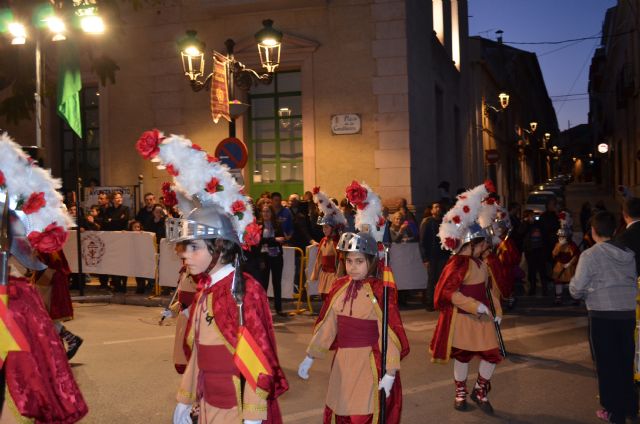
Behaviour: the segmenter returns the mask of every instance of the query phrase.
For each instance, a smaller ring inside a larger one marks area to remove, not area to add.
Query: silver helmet
[[[486,228],[482,228],[477,222],[474,222],[466,228],[463,234],[462,239],[460,246],[462,246],[476,239],[486,239],[491,238]]]
[[[9,228],[8,234],[10,242],[10,254],[23,266],[28,269],[36,271],[42,271],[48,267],[40,261],[35,251],[28,240],[26,234],[26,227],[21,217],[26,220],[27,216],[20,211],[15,211],[8,208],[9,218],[8,216]],[[4,202],[0,202],[0,213],[4,208]]]
[[[344,232],[340,238],[337,247],[338,250],[344,252],[358,252],[369,255],[376,256],[378,252],[377,242],[371,233],[367,232],[354,233],[348,232]]]
[[[324,225],[328,225],[334,227],[338,227],[341,223],[336,219],[334,215],[328,214],[324,214],[326,215],[320,215],[317,220],[317,225],[323,226]]]
[[[231,241],[237,244],[241,244],[236,231],[231,221],[231,217],[215,204],[201,205],[194,195],[195,202],[189,199],[180,192],[177,192],[177,196],[180,210],[191,210],[185,216],[178,218],[171,218],[166,221],[166,232],[168,241],[173,243],[198,239],[223,239]]]

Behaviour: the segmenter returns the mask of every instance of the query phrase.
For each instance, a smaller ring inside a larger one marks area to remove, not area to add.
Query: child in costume
[[[63,343],[35,287],[19,271],[20,267],[29,271],[44,271],[47,267],[38,257],[48,257],[61,250],[68,235],[67,230],[73,222],[62,207],[62,198],[57,191],[60,187],[59,181],[53,180],[49,172],[38,167],[6,134],[1,134],[0,139],[0,251],[3,267],[0,271],[0,318],[3,322],[3,336],[0,345],[0,365],[3,375],[0,402],[0,423],[21,423],[25,422],[70,424],[80,421],[89,411],[71,371]]]
[[[324,236],[319,243],[314,268],[310,280],[314,281],[318,280],[318,291],[324,301],[331,289],[336,279],[338,256],[337,246],[342,228],[346,225],[346,220],[342,212],[327,196],[318,186],[313,189],[314,199],[322,213],[318,218],[317,224],[321,226]]]
[[[555,287],[555,295],[554,304],[561,305],[563,292],[568,290],[568,285],[575,273],[580,252],[577,246],[572,239],[572,220],[570,214],[566,211],[559,213],[560,227],[557,232],[558,240],[552,252],[554,263],[552,271],[552,276]]]
[[[276,398],[289,388],[278,360],[270,309],[264,289],[252,276],[240,272],[241,245],[254,245],[259,238],[260,228],[255,224],[249,201],[226,168],[215,159],[185,138],[173,135],[165,138],[158,130],[144,132],[136,147],[143,157],[156,161],[174,177],[179,209],[184,215],[180,218],[170,218],[167,222],[167,237],[170,242],[182,243],[185,249],[181,256],[191,275],[198,276],[203,288],[196,296],[189,310],[187,337],[192,350],[179,387],[173,418],[173,424],[192,424],[192,408],[195,403],[198,407],[198,424],[250,424],[271,423],[280,424],[282,420]]]
[[[479,373],[470,398],[486,413],[492,413],[493,409],[488,399],[491,378],[496,366],[502,359],[495,330],[494,319],[499,325],[502,315],[499,299],[499,293],[489,276],[488,266],[480,259],[482,252],[486,250],[488,232],[477,221],[482,202],[494,190],[492,183],[488,182],[458,196],[456,204],[445,216],[439,230],[439,236],[445,248],[455,253],[448,261],[436,286],[434,307],[441,312],[430,345],[433,363],[447,363],[450,358],[454,358],[455,410],[467,410],[467,379],[470,361],[476,356],[480,358]],[[495,317],[490,313],[492,302],[495,308]]]
[[[315,358],[323,358],[329,350],[335,350],[325,405],[323,423],[377,423],[380,419],[380,390],[384,390],[386,395],[386,423],[393,424],[400,422],[402,401],[399,371],[401,359],[409,353],[409,347],[397,306],[397,291],[390,286],[388,324],[388,349],[386,357],[386,373],[382,375],[380,350],[382,329],[383,282],[375,276],[378,263],[378,241],[382,240],[384,224],[379,197],[366,186],[354,182],[347,190],[348,199],[357,207],[356,225],[360,233],[343,233],[337,247],[345,256],[344,260],[347,275],[336,280],[323,306],[315,326],[313,336],[307,350],[307,355],[299,366],[298,375],[304,379],[309,379],[309,370]]]

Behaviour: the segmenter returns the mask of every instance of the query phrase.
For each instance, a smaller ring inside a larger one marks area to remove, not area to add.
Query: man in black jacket
[[[102,230],[107,231],[126,231],[128,228],[128,224],[130,217],[130,212],[129,207],[123,205],[123,198],[121,192],[114,192],[112,199],[112,206],[106,210],[106,218],[104,221]],[[111,277],[115,292],[126,293],[126,288],[127,276],[122,276],[112,275]]]
[[[617,240],[619,242],[631,250],[635,253],[636,267],[637,272],[640,274],[640,198],[636,197],[628,197],[623,204],[623,217],[626,224],[626,227],[624,231],[618,235]]]
[[[440,239],[438,236],[439,227],[442,222],[444,211],[441,202],[435,202],[431,204],[431,217],[428,218],[421,227],[420,242],[423,262],[428,274],[428,285],[424,293],[425,308],[429,311],[433,311],[434,307],[433,300],[435,287],[439,279],[443,269],[449,257],[449,251],[442,249]]]

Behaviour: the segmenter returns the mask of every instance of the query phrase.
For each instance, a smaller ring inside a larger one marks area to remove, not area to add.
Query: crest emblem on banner
[[[82,254],[85,266],[94,267],[101,263],[104,256],[106,250],[104,241],[96,234],[85,234],[82,238],[83,251]]]

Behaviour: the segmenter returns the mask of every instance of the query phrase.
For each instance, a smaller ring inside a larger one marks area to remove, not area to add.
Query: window
[[[100,140],[99,117],[99,95],[97,87],[86,87],[82,89],[80,96],[82,121],[83,139],[79,139],[70,127],[61,118],[62,156],[62,177],[64,189],[75,190],[78,175],[81,177],[85,186],[93,179],[100,181]],[[77,143],[77,158],[74,149],[74,143]],[[75,167],[77,162],[79,166]]]
[[[274,81],[269,85],[262,85],[252,88],[249,97],[250,107],[248,134],[250,155],[249,168],[252,173],[250,177],[250,193],[255,198],[265,191],[279,191],[285,196],[294,192],[301,193],[303,188],[302,135],[302,113],[300,71],[293,72],[280,72],[275,74]]]

